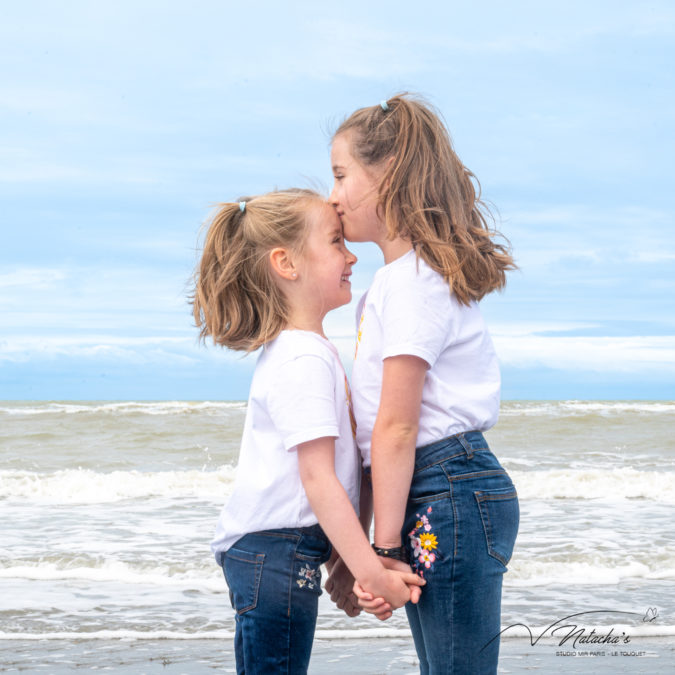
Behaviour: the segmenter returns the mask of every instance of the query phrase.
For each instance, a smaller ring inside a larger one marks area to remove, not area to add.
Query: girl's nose
[[[357,258],[350,250],[345,247],[346,255],[346,260],[348,264],[352,266],[356,263],[358,259]]]

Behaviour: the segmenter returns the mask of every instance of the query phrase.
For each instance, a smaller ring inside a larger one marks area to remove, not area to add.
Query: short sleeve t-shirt
[[[312,526],[318,522],[310,505],[300,479],[296,449],[301,443],[324,437],[335,437],[335,471],[356,511],[358,507],[360,480],[359,460],[353,436],[349,407],[349,393],[344,372],[336,350],[330,342],[316,333],[304,331],[283,331],[276,339],[265,346],[257,362],[251,386],[233,494],[222,510],[211,547],[219,563],[223,553],[245,534],[268,529]]]
[[[458,301],[443,278],[412,250],[377,271],[371,286],[357,308],[358,326],[357,344],[352,376],[352,394],[357,427],[357,441],[365,466],[370,465],[370,438],[379,406],[384,358],[404,355],[418,356],[428,364],[423,390],[417,447],[431,443],[451,435],[472,430],[484,431],[494,425],[498,418],[500,395],[500,376],[498,362],[492,341],[477,304],[472,301],[467,307]]]

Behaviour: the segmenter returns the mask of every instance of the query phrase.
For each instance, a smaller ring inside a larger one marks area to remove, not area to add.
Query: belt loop
[[[458,440],[465,450],[467,455],[467,459],[472,459],[474,454],[473,449],[469,441],[465,437],[463,432],[457,435]]]

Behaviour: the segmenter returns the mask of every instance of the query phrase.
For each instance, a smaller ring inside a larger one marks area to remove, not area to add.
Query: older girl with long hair
[[[339,127],[333,139],[331,157],[335,183],[330,199],[342,221],[346,240],[375,242],[385,258],[358,310],[358,341],[351,379],[359,449],[371,470],[374,496],[374,547],[386,565],[398,570],[413,569],[427,581],[419,603],[405,605],[423,673],[483,674],[497,672],[502,578],[513,549],[519,522],[518,498],[510,478],[490,450],[483,433],[497,422],[500,397],[500,374],[496,354],[478,304],[485,295],[504,286],[506,272],[515,266],[507,247],[497,239],[474,177],[455,153],[441,118],[427,103],[408,95],[397,95],[377,105],[357,110]],[[359,591],[363,607],[384,617],[381,601]]]

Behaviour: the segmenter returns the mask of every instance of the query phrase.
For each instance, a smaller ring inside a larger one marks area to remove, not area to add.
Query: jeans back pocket
[[[265,553],[253,553],[233,548],[226,552],[223,562],[223,569],[230,592],[230,597],[233,608],[240,615],[257,607],[258,596]]]
[[[332,546],[323,533],[319,535],[306,531],[313,528],[303,528],[302,535],[295,551],[293,567],[293,576],[298,589],[310,591],[321,596],[321,565],[326,562],[330,557]]]
[[[418,504],[447,498],[452,494],[450,480],[443,467],[442,463],[439,462],[417,471],[413,475],[409,491],[408,500],[409,504]]]
[[[504,488],[476,491],[474,493],[480,513],[487,544],[488,554],[506,566],[511,559],[519,525],[519,506],[517,494],[514,486]]]

